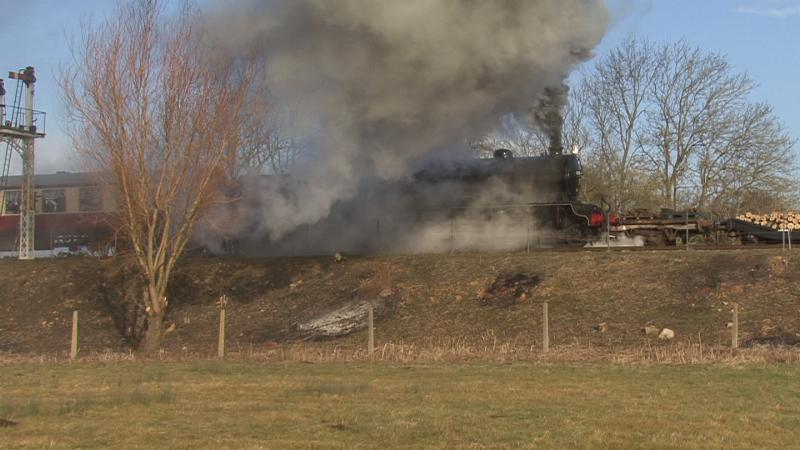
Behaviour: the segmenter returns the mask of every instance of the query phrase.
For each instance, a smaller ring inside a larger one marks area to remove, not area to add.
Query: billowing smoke
[[[530,113],[534,124],[542,129],[550,138],[549,149],[551,153],[561,153],[563,149],[562,137],[563,119],[563,113],[567,103],[567,96],[569,89],[567,85],[563,83],[556,87],[546,87],[544,91],[540,96],[539,101],[532,106]]]
[[[503,114],[530,114],[544,122],[554,122],[552,113],[539,114],[537,108],[561,111],[554,103],[567,75],[603,37],[608,15],[602,0],[385,0],[310,0],[252,1],[234,5],[211,21],[229,50],[261,54],[267,62],[268,83],[275,109],[291,110],[295,119],[284,132],[305,138],[311,153],[304,164],[293,169],[294,176],[302,180],[290,189],[258,187],[264,201],[255,222],[274,239],[327,217],[336,202],[354,197],[366,180],[398,180],[408,176],[420,161],[465,151],[468,143],[500,124]]]

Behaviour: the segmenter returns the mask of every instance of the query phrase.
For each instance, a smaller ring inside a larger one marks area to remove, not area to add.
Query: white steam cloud
[[[415,164],[430,157],[464,150],[466,141],[479,137],[500,124],[503,114],[530,114],[547,90],[560,89],[566,76],[602,38],[609,18],[601,0],[285,0],[281,1],[254,1],[233,7],[211,21],[229,49],[246,53],[257,52],[267,60],[268,84],[275,108],[291,109],[295,118],[288,133],[310,139],[313,155],[304,166],[294,169],[303,182],[295,184],[290,192],[262,187],[260,217],[252,220],[273,238],[279,238],[305,224],[312,224],[328,216],[335,202],[353,197],[365,179],[397,180],[408,176]]]

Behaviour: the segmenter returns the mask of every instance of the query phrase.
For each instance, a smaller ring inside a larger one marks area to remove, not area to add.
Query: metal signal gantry
[[[5,102],[6,91],[0,78],[0,142],[6,142],[6,149],[0,174],[0,189],[4,194],[4,208],[8,207],[9,201],[6,190],[8,174],[10,169],[12,153],[20,154],[22,162],[22,180],[19,201],[19,236],[18,259],[35,259],[34,236],[35,222],[34,165],[35,156],[34,147],[35,139],[44,137],[45,113],[34,110],[35,76],[34,67],[29,66],[17,72],[9,72],[9,78],[18,80],[13,100],[10,105]],[[25,98],[23,107],[22,102],[23,93]]]

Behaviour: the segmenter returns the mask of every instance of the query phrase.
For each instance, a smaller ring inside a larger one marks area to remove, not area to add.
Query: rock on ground
[[[673,330],[666,328],[665,328],[659,333],[658,338],[662,340],[670,340],[674,338],[675,334]]]
[[[658,335],[659,331],[659,328],[651,324],[646,326],[642,329],[642,332],[646,335]]]
[[[367,327],[369,306],[372,305],[376,321],[378,315],[382,315],[391,304],[385,297],[378,300],[358,300],[351,302],[332,310],[319,315],[307,321],[293,324],[290,333],[295,339],[306,340],[329,339],[344,336],[363,329]]]

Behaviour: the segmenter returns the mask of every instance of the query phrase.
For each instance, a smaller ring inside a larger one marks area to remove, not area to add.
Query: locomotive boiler
[[[432,163],[416,173],[413,178],[419,205],[424,209],[438,210],[447,209],[454,215],[464,210],[482,210],[489,214],[493,212],[530,216],[540,228],[547,227],[557,232],[559,240],[577,243],[596,240],[603,228],[606,216],[599,206],[579,202],[582,172],[580,160],[577,154],[565,154],[556,146],[546,155],[527,157],[517,157],[508,149],[495,149],[492,158],[441,162]]]

